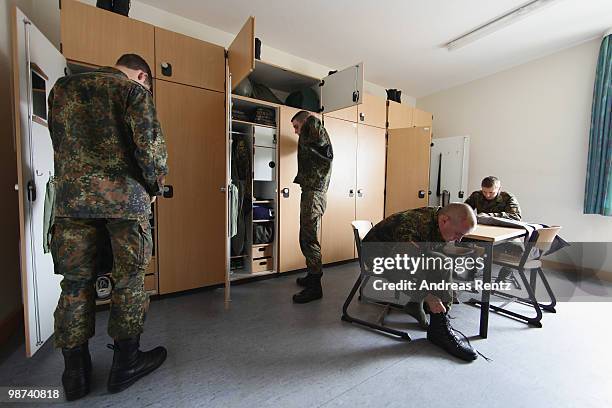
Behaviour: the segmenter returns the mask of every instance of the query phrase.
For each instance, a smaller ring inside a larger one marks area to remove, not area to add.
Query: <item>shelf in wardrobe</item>
[[[269,220],[253,220],[253,223],[260,223],[273,222],[274,220],[275,219],[271,219]]]
[[[234,272],[230,278],[230,281],[234,281],[256,277],[261,276],[275,274],[276,272],[272,270],[271,271],[267,271],[248,273],[240,273]]]
[[[274,200],[272,199],[268,199],[270,200],[255,200],[251,203],[256,204],[269,204],[274,203]]]
[[[238,123],[240,124],[257,126],[269,128],[274,129],[276,129],[276,126],[274,126],[258,123],[247,121],[240,120],[236,119],[232,119],[232,122]]]

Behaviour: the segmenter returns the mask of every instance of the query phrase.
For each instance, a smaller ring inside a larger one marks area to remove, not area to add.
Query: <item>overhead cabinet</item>
[[[165,80],[221,92],[225,92],[225,48],[170,31],[155,27],[155,53],[156,77]]]
[[[87,5],[75,0],[61,0],[61,51],[65,58],[69,60],[99,66],[113,66],[120,56],[127,53],[137,54],[145,59],[154,72],[155,64],[154,26],[101,9]]]

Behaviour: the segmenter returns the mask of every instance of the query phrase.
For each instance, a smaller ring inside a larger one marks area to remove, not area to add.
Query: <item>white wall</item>
[[[596,64],[601,40],[598,39],[490,76],[418,99],[417,106],[434,113],[434,137],[447,137],[467,134],[471,135],[469,178],[469,189],[478,190],[482,178],[490,174],[500,177],[503,187],[517,195],[525,220],[563,226],[562,236],[569,241],[583,241],[612,242],[612,217],[582,214],[589,138],[591,106]],[[602,268],[602,262],[606,271],[612,271],[612,256],[600,253],[597,257],[585,249],[584,256],[574,254],[584,266]]]

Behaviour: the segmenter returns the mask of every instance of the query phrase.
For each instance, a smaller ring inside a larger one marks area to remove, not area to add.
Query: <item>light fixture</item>
[[[486,36],[520,20],[538,10],[559,0],[532,0],[488,22],[483,24],[460,36],[443,45],[450,51],[455,50]]]

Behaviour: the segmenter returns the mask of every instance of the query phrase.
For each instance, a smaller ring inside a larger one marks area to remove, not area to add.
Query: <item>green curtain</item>
[[[593,98],[588,159],[585,191],[584,214],[598,214],[612,216],[612,178],[611,174],[612,168],[612,34],[607,36],[603,39],[600,49],[595,82]]]

